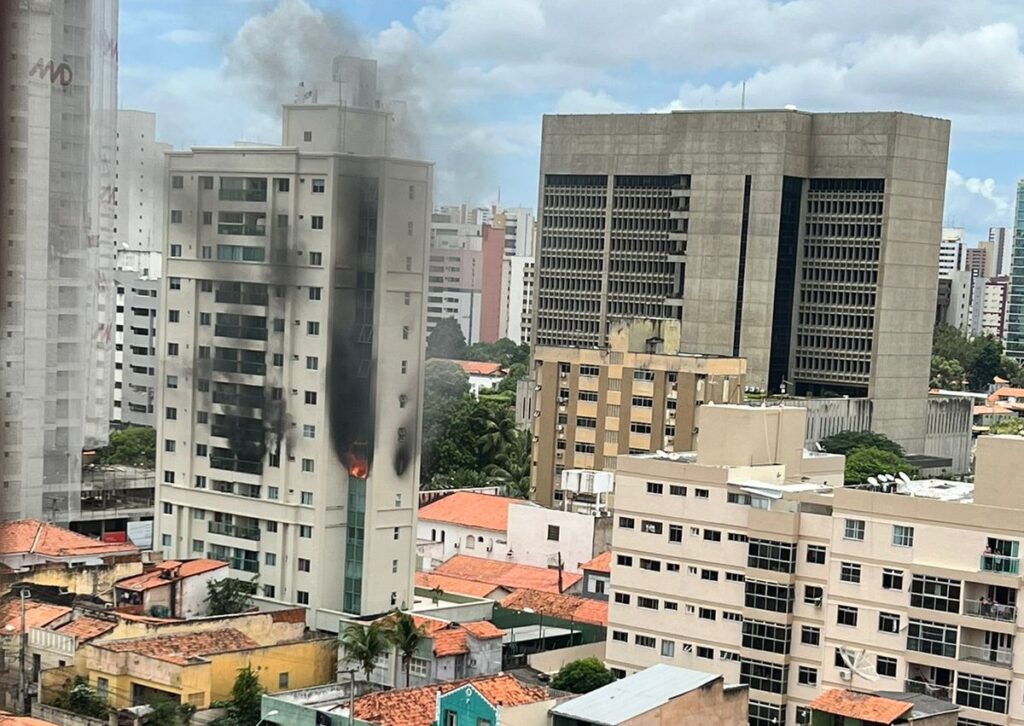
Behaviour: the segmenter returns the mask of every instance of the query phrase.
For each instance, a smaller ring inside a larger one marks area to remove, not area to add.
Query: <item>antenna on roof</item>
[[[867,656],[865,649],[855,649],[844,646],[840,646],[838,650],[843,661],[851,672],[864,678],[871,681],[876,681],[879,677],[875,666]]]
[[[745,110],[746,83],[745,79],[742,83],[741,98],[741,110]]]

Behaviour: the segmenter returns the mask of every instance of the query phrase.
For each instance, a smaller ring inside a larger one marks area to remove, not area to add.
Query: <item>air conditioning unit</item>
[[[841,680],[848,681],[852,680],[852,673],[850,669],[838,669],[838,673]]]

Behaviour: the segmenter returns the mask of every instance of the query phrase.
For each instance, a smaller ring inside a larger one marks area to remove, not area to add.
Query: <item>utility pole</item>
[[[557,585],[559,594],[563,593],[563,564],[561,552],[559,550],[558,555],[558,561],[557,567],[558,581]]]
[[[20,599],[20,642],[19,665],[19,709],[22,714],[26,714],[28,712],[26,708],[27,699],[26,682],[26,665],[27,643],[26,616],[26,596],[31,593],[27,587],[22,586],[19,593]]]

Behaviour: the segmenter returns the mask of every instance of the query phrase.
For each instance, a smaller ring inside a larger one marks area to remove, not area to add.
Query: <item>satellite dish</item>
[[[899,478],[905,483],[910,483],[911,481],[910,477],[904,472],[902,472],[902,471],[898,473]]]
[[[875,477],[871,476],[867,477],[867,482],[872,486],[878,486],[878,481]]]
[[[855,649],[843,646],[838,649],[842,659],[851,672],[871,681],[875,681],[879,677],[875,666],[867,655],[865,649]]]
[[[820,442],[816,442],[814,443],[815,449],[816,451],[820,453],[824,453],[825,451]]]

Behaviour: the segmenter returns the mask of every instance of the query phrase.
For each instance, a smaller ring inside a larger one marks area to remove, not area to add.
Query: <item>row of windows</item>
[[[714,649],[706,646],[695,646],[691,643],[681,643],[681,653],[688,654],[695,653],[697,657],[710,660],[714,660]],[[634,634],[634,643],[638,646],[652,649],[657,647],[657,639],[651,636],[639,634]],[[661,639],[661,653],[663,657],[671,658],[675,656],[675,640]],[[740,654],[732,651],[719,650],[719,658],[724,661],[740,661]],[[612,630],[612,641],[629,643],[629,635],[626,631]]]

